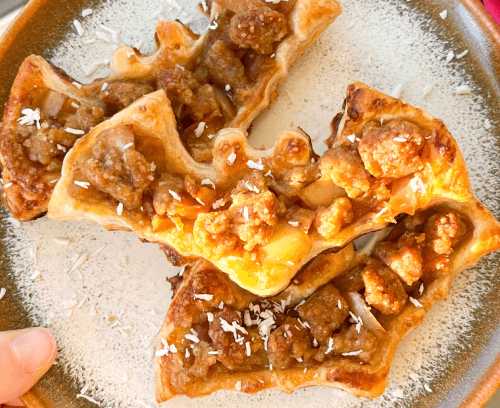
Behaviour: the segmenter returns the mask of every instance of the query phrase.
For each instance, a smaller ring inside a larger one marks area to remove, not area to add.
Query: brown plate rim
[[[497,357],[484,373],[458,408],[483,408],[500,388],[500,349]],[[15,42],[17,37],[36,15],[39,11],[52,0],[31,0],[27,4],[11,24],[0,40],[0,59],[4,58],[6,53]],[[477,20],[483,30],[489,37],[491,48],[500,55],[500,27],[487,11],[483,4],[480,0],[459,0],[462,4]],[[39,389],[27,392],[21,399],[28,408],[56,408],[45,405],[37,395],[40,391]]]

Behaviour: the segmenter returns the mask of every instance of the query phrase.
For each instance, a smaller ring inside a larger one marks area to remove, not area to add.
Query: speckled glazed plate
[[[400,83],[403,87],[403,98],[442,119],[458,141],[468,165],[475,195],[498,217],[500,212],[500,31],[478,0],[344,0],[344,13],[299,61],[282,87],[280,99],[254,123],[250,139],[254,146],[271,145],[278,133],[293,124],[300,126],[311,135],[319,152],[324,151],[323,141],[329,136],[329,122],[340,108],[347,83],[359,79],[388,93]],[[176,273],[153,245],[142,244],[131,234],[121,232],[109,233],[94,225],[72,223],[58,224],[44,218],[18,227],[4,210],[0,214],[0,287],[7,288],[7,294],[0,302],[0,330],[18,329],[32,325],[45,325],[54,332],[60,346],[58,362],[24,399],[29,407],[96,407],[94,403],[77,395],[85,383],[92,383],[87,394],[104,407],[154,407],[154,379],[151,359],[146,357],[143,340],[152,330],[146,323],[151,319],[153,328],[160,323],[168,305],[169,289],[164,275]],[[272,391],[253,396],[227,392],[196,400],[176,398],[163,406],[183,407],[250,406],[254,408],[275,406],[298,407],[308,406],[446,408],[483,406],[500,385],[500,255],[493,254],[483,259],[477,268],[465,272],[454,281],[449,298],[430,311],[423,325],[407,335],[399,347],[392,368],[386,394],[375,400],[356,399],[336,390],[320,387],[306,389],[287,395]],[[86,47],[76,35],[73,20],[82,20],[87,36],[94,37],[101,24],[120,32],[121,43],[134,45],[143,38],[145,52],[153,49],[154,24],[159,18],[178,18],[179,9],[166,0],[32,0],[0,41],[0,113],[22,59],[33,53],[45,57],[79,80],[87,83],[91,79],[83,75],[84,69],[96,61],[108,57],[116,45],[99,41]],[[72,255],[97,249],[102,242],[108,245],[101,258],[88,262],[82,270],[82,279],[69,275],[66,269]],[[199,30],[207,26],[202,17],[194,15],[194,1],[178,0],[185,13],[182,17]],[[116,335],[109,323],[109,316],[114,313],[131,325],[127,337]],[[69,297],[97,305],[97,314],[88,313],[86,306],[67,313],[63,301]],[[29,252],[35,243],[38,249],[41,277],[33,281],[29,277],[34,265]],[[63,250],[53,247],[53,237],[71,237],[71,244]],[[470,85],[472,95],[455,95],[455,88],[460,85]],[[93,16],[82,18],[81,11],[93,8]],[[445,9],[448,16],[444,19],[440,15]],[[106,75],[104,69],[95,75]]]

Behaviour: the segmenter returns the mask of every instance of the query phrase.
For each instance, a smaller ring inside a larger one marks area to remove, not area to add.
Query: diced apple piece
[[[358,292],[348,292],[344,297],[349,306],[349,309],[357,316],[361,318],[364,326],[374,334],[377,336],[383,336],[386,331],[371,312],[363,298]]]
[[[51,118],[56,118],[65,105],[65,103],[69,98],[65,95],[55,91],[49,90],[44,97],[40,107],[41,112],[44,113]]]
[[[263,263],[287,263],[296,264],[300,263],[305,256],[309,253],[312,245],[311,241],[307,234],[301,230],[288,225],[289,224],[282,224],[275,233],[268,244],[264,245],[260,250],[260,259],[262,259]]]
[[[397,208],[399,213],[414,214],[418,204],[416,195],[414,189],[416,188],[412,186],[411,179],[412,175],[395,181],[392,183],[391,194],[391,198],[389,204],[391,208]]]
[[[178,231],[184,231],[184,224],[181,219],[180,217],[174,216],[176,217],[171,217],[171,219],[175,225]]]
[[[215,93],[215,96],[217,99],[221,108],[222,113],[226,122],[230,122],[236,115],[236,111],[234,107],[234,106],[229,99],[223,92],[216,88],[214,89]]]
[[[335,185],[331,180],[323,180],[321,179],[314,182],[305,188],[299,193],[299,197],[312,209],[316,209],[320,207],[327,207],[331,205],[336,198],[348,196],[347,195],[344,189]]]
[[[172,211],[176,214],[180,216],[191,220],[195,220],[197,218],[198,214],[207,212],[211,209],[209,205],[202,205],[190,198],[183,196],[181,201],[174,200],[172,204]]]
[[[175,225],[173,221],[169,218],[167,216],[167,218],[157,215],[155,215],[152,220],[153,231],[157,232],[166,230],[171,228]]]

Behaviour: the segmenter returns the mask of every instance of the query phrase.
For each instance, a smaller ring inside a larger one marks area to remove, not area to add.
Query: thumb
[[[55,340],[51,333],[47,330],[42,328],[31,328],[33,329],[4,332],[0,332],[0,404],[5,403],[19,397],[27,392],[45,373],[50,368],[54,361],[57,353],[57,349]]]

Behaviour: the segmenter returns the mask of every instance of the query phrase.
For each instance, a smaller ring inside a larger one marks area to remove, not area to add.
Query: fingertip
[[[11,340],[10,345],[13,357],[17,360],[23,372],[27,374],[32,374],[41,371],[47,371],[53,363],[57,353],[57,347],[56,342],[51,332],[44,328],[32,328],[23,332]]]

